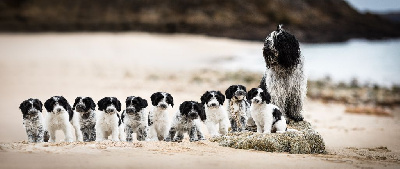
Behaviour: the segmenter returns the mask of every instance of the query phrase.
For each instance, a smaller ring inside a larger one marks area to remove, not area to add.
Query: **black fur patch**
[[[280,110],[275,108],[273,111],[273,114],[274,122],[281,120],[282,112],[281,114]]]
[[[74,114],[70,105],[66,99],[62,96],[54,96],[46,100],[46,101],[44,105],[46,109],[48,112],[52,112],[56,103],[57,103],[61,106],[68,112],[69,116],[69,121],[73,120],[72,119]],[[55,99],[56,97],[57,101]]]
[[[117,110],[119,113],[121,110],[121,104],[119,100],[115,97],[104,97],[104,98],[98,101],[98,110],[103,111],[109,106],[111,105],[115,105],[114,106]]]
[[[246,87],[242,85],[232,85],[225,91],[226,99],[232,99],[232,97],[236,94],[234,93],[238,90],[244,90],[242,91],[246,92]]]
[[[83,98],[83,101],[82,98],[83,97],[77,97],[75,100],[74,104],[73,105],[72,110],[75,110],[77,105],[82,99],[82,103],[83,102],[85,106],[83,108],[84,112],[90,111],[88,110],[90,109],[95,110],[96,106],[96,105],[92,98],[91,97],[87,97]]]
[[[189,117],[189,113],[191,112],[195,112],[197,113],[197,117],[200,117],[201,120],[204,121],[206,120],[206,116],[205,112],[204,107],[203,105],[197,102],[193,101],[186,101],[182,103],[179,108],[181,115],[185,117]]]
[[[118,125],[119,127],[122,123],[122,121],[120,115],[118,113],[114,113],[117,115],[118,119]]]
[[[148,105],[147,101],[146,99],[142,99],[141,97],[130,96],[128,97],[127,98],[125,102],[126,104],[127,109],[130,105],[131,106],[135,107],[135,113],[139,112],[142,109],[147,107]]]
[[[40,112],[42,112],[42,106],[43,106],[42,102],[38,99],[34,99],[30,98],[30,99],[24,101],[20,104],[19,108],[21,111],[23,115],[24,120],[29,114],[29,108],[30,110],[32,106],[37,110]],[[33,104],[29,103],[32,102]]]
[[[216,98],[218,101],[220,105],[224,105],[223,104],[225,100],[225,96],[219,91],[207,91],[202,95],[201,100],[201,104],[203,105],[209,102],[212,97],[213,97],[212,93],[214,93]]]

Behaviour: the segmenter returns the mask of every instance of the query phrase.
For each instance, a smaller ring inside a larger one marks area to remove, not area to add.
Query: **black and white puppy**
[[[229,122],[229,120],[227,112],[223,105],[225,100],[225,96],[219,91],[207,91],[202,95],[201,100],[202,105],[204,105],[205,111],[207,118],[205,122],[206,125],[210,135],[213,137],[215,136],[224,135],[228,132]],[[219,129],[216,128],[219,127]]]
[[[243,131],[246,129],[248,121],[251,115],[250,114],[249,110],[250,106],[246,98],[247,98],[247,94],[246,87],[242,85],[231,85],[225,92],[226,97],[228,100],[228,115],[231,126],[232,132],[238,132]]]
[[[146,108],[148,105],[147,100],[143,99],[140,97],[131,96],[126,99],[125,104],[126,102],[126,108],[121,115],[122,124],[124,125],[124,129],[126,137],[126,141],[132,141],[132,133],[136,133],[138,141],[142,141],[146,140],[148,131],[148,110],[147,112]]]
[[[180,142],[182,141],[184,137],[184,133],[188,132],[189,136],[189,139],[191,142],[201,140],[205,140],[204,136],[201,131],[200,129],[201,121],[205,121],[206,120],[206,116],[203,105],[197,102],[193,101],[185,101],[180,105],[179,110],[176,114],[173,120],[168,136],[165,140],[166,141],[171,141]]]
[[[271,98],[270,94],[264,89],[264,90],[260,88],[252,88],[248,93],[248,100],[251,104],[250,111],[251,111],[251,115],[253,118],[257,126],[257,132],[260,133],[268,134],[272,132],[272,131],[276,131],[278,133],[282,133],[288,130],[287,129],[286,121],[284,117],[277,106],[270,104]]]
[[[95,112],[96,105],[92,98],[90,97],[77,97],[75,100],[74,104],[72,109],[75,110],[74,116],[73,118],[74,124],[78,125],[80,129],[78,134],[78,140],[88,142],[97,140],[96,139],[96,132],[95,128],[96,120],[96,110]],[[81,136],[82,140],[79,138]]]
[[[107,140],[110,135],[111,135],[112,139],[112,141],[120,141],[120,139],[124,140],[124,129],[122,124],[121,126],[121,122],[120,115],[118,114],[121,110],[121,104],[119,100],[115,97],[105,97],[100,100],[97,102],[99,112],[98,110],[96,117],[96,123],[95,127],[96,133],[96,141],[100,141]]]
[[[173,98],[170,93],[162,92],[156,92],[151,95],[151,99],[152,107],[149,113],[149,126],[150,133],[149,135],[153,140],[157,138],[160,141],[164,140],[167,136],[170,128],[171,122],[170,115],[169,117],[169,112],[170,108],[174,106],[174,103]]]
[[[49,142],[55,142],[56,140],[56,131],[61,129],[64,133],[66,142],[72,142],[73,140],[72,129],[71,123],[75,129],[75,131],[79,131],[80,130],[79,126],[78,126],[72,121],[74,113],[70,105],[66,99],[62,96],[53,96],[46,101],[44,105],[48,113],[46,117],[45,124],[46,122],[48,133],[49,131],[50,138]]]
[[[42,112],[42,103],[40,100],[31,98],[27,100],[26,100],[21,103],[19,107],[23,115],[23,126],[25,127],[27,136],[28,136],[28,141],[32,143],[39,142],[43,142],[48,140],[48,135],[46,129],[44,120]]]
[[[303,119],[302,113],[303,109],[303,104],[306,94],[307,79],[306,78],[303,71],[304,59],[300,52],[299,42],[297,40],[294,36],[284,30],[280,24],[275,32],[274,30],[266,39],[264,45],[263,54],[266,64],[266,70],[259,87],[267,89],[271,96],[271,103],[277,105],[282,111],[287,120],[302,121]]]

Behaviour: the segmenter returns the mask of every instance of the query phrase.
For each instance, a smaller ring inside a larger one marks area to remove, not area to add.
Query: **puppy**
[[[75,100],[74,104],[72,109],[75,110],[75,114],[73,118],[74,124],[78,125],[80,129],[79,135],[78,137],[82,137],[82,141],[88,142],[97,140],[96,139],[96,132],[95,128],[96,120],[96,110],[95,112],[96,105],[91,97],[77,97]],[[77,139],[80,140],[79,138]]]
[[[159,141],[163,140],[167,137],[170,127],[171,120],[168,112],[170,108],[174,106],[174,103],[173,98],[170,93],[162,92],[156,92],[151,95],[152,108],[149,113],[149,121],[150,135],[153,137],[157,137]]]
[[[287,131],[287,127],[285,118],[284,117],[277,106],[270,104],[271,98],[270,94],[267,91],[260,88],[252,88],[248,93],[248,100],[251,104],[250,111],[251,111],[251,115],[253,118],[257,126],[257,132],[260,133],[268,134],[272,132],[272,131],[276,131],[278,133],[282,133],[286,131]]]
[[[46,121],[45,122],[47,126],[47,130],[49,131],[50,138],[49,142],[55,142],[56,140],[56,130],[62,130],[64,133],[66,142],[72,142],[73,140],[72,129],[71,122],[76,131],[78,131],[81,129],[75,124],[74,124],[72,120],[74,113],[70,105],[66,99],[62,96],[53,96],[46,101],[44,105],[48,113],[46,117]],[[77,136],[77,137],[79,141],[78,134]]]
[[[206,114],[205,114],[203,106],[199,103],[194,101],[185,101],[180,105],[179,110],[176,114],[174,119],[173,120],[168,136],[165,141],[169,141],[180,142],[182,141],[184,137],[184,133],[188,132],[189,136],[191,142],[201,140],[205,140],[205,139],[200,129],[200,125],[201,121],[205,122],[206,118]],[[176,132],[177,134],[175,138],[175,136]]]
[[[225,92],[226,97],[228,100],[228,115],[231,126],[232,132],[240,132],[245,130],[247,126],[247,123],[251,115],[250,116],[249,108],[250,106],[246,99],[247,95],[246,87],[245,87],[241,85],[231,85]]]
[[[124,140],[123,134],[123,125],[121,125],[122,121],[121,123],[120,115],[117,113],[121,111],[121,104],[119,100],[115,97],[104,97],[104,98],[98,101],[97,106],[98,104],[98,109],[99,111],[97,112],[95,129],[96,131],[96,141],[100,141],[107,140],[110,135],[111,135],[112,139],[112,141],[120,141],[120,139]],[[120,134],[121,131],[121,136]]]
[[[140,97],[131,96],[126,98],[126,108],[121,115],[122,124],[124,125],[124,128],[126,136],[126,141],[132,141],[132,133],[136,133],[137,135],[137,140],[139,141],[143,141],[147,138],[148,128],[148,113],[146,109],[145,109],[148,105],[147,100],[143,99]]]
[[[225,100],[225,96],[219,91],[207,91],[202,95],[201,100],[201,104],[204,105],[206,115],[207,119],[205,123],[209,132],[209,133],[212,137],[220,135],[225,135],[228,131],[229,120],[227,112],[223,105],[223,104]],[[218,125],[219,126],[219,130],[217,130]]]
[[[275,32],[274,30],[266,39],[264,45],[263,54],[266,64],[266,70],[260,84],[260,88],[266,88],[271,96],[271,103],[279,107],[288,121],[292,120],[297,122],[303,120],[302,112],[303,108],[303,104],[306,93],[307,80],[303,71],[304,57],[301,55],[298,41],[295,37],[284,30],[280,24]]]
[[[29,99],[24,101],[20,104],[19,108],[21,111],[23,115],[23,126],[25,127],[27,136],[28,136],[28,141],[32,143],[48,141],[48,133],[47,133],[42,112],[42,103],[40,100],[31,98]]]

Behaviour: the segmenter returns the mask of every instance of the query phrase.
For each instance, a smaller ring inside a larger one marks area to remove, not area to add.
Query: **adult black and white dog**
[[[74,114],[74,113],[70,105],[66,99],[62,96],[53,96],[46,101],[44,105],[48,113],[45,121],[50,137],[49,142],[55,142],[56,140],[56,131],[61,129],[64,133],[66,142],[73,142],[72,125],[74,126],[77,136],[78,141],[79,139],[79,133],[80,129],[78,125],[72,121]]]
[[[98,110],[96,117],[96,123],[95,127],[96,133],[96,141],[100,141],[107,140],[110,135],[111,135],[112,139],[112,141],[118,141],[123,140],[124,142],[124,129],[122,124],[121,126],[121,122],[120,115],[118,114],[121,110],[121,104],[119,100],[115,97],[105,97],[100,100],[97,102],[99,112]]]
[[[37,99],[33,99],[31,98],[27,100],[26,100],[21,103],[19,107],[22,113],[23,117],[23,126],[25,127],[27,136],[28,136],[28,141],[32,143],[37,142],[43,142],[48,140],[48,137],[42,112],[42,107],[43,105],[41,101]]]
[[[80,134],[84,142],[95,141],[96,139],[96,132],[95,128],[96,120],[96,110],[95,112],[96,105],[92,98],[90,97],[77,97],[74,102],[73,107],[72,109],[75,111],[73,119],[74,123],[75,124],[79,125],[80,131],[79,135]]]
[[[172,95],[168,93],[164,92],[156,92],[151,95],[151,99],[152,107],[149,113],[149,129],[150,134],[149,134],[152,139],[156,139],[156,138],[160,141],[164,140],[167,137],[170,127],[171,120],[168,112],[170,108],[174,106],[174,103]]]
[[[260,133],[268,134],[272,132],[272,131],[276,131],[278,133],[282,133],[286,131],[287,130],[287,126],[286,121],[284,117],[277,106],[270,104],[271,97],[269,93],[267,91],[260,88],[252,88],[248,93],[248,100],[251,104],[250,111],[253,118],[257,126],[257,132]]]
[[[228,131],[229,124],[229,120],[227,112],[224,106],[223,105],[225,100],[225,96],[219,91],[206,91],[201,97],[201,104],[204,105],[206,115],[207,119],[206,119],[205,123],[209,132],[209,133],[212,137],[221,135],[225,135]]]
[[[142,97],[128,96],[125,102],[126,104],[126,108],[121,115],[122,124],[124,125],[124,129],[126,137],[126,141],[132,141],[132,133],[136,133],[138,142],[139,141],[143,141],[147,139],[148,127],[148,110],[147,112],[146,108],[148,105],[147,100],[140,98]]]
[[[306,85],[307,81],[303,71],[304,57],[301,55],[300,50],[299,43],[295,37],[283,29],[281,25],[279,25],[276,31],[274,31],[266,38],[263,50],[263,54],[266,64],[266,70],[260,84],[260,88],[266,88],[271,96],[271,103],[280,107],[287,120],[299,121],[303,120],[302,112],[304,99],[306,94]]]
[[[203,122],[206,120],[206,116],[203,105],[197,102],[193,101],[185,101],[180,105],[179,110],[176,114],[173,120],[168,136],[165,140],[166,141],[171,141],[180,142],[183,140],[185,132],[189,134],[189,139],[191,142],[201,140],[205,140],[204,136],[201,131],[200,127],[202,120]]]
[[[228,99],[228,115],[231,126],[232,132],[238,132],[246,130],[248,120],[251,115],[249,110],[250,106],[246,98],[247,98],[247,94],[246,87],[242,85],[232,85],[225,91],[226,99]]]

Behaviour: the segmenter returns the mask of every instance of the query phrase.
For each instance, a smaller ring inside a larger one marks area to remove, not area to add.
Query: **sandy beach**
[[[171,116],[178,108],[180,103],[187,100],[199,101],[202,94],[207,90],[217,90],[224,91],[232,84],[244,84],[248,88],[256,87],[261,79],[263,73],[240,71],[230,71],[218,69],[219,65],[230,59],[238,52],[250,50],[259,50],[261,59],[262,43],[189,35],[172,35],[137,33],[79,33],[63,34],[50,33],[46,34],[0,34],[0,75],[1,79],[0,98],[1,115],[0,122],[0,168],[271,168],[400,168],[400,108],[394,109],[391,117],[382,117],[345,113],[345,105],[334,103],[324,103],[314,100],[307,100],[304,113],[305,117],[323,137],[326,145],[327,153],[311,155],[266,152],[251,150],[242,150],[224,147],[208,140],[192,143],[187,138],[181,143],[153,142],[135,142],[131,143],[106,141],[99,143],[65,143],[61,142],[32,144],[26,142],[27,138],[22,123],[22,115],[18,107],[23,100],[33,97],[39,99],[43,102],[53,95],[63,95],[72,104],[76,96],[91,96],[96,102],[104,96],[115,96],[123,102],[128,95],[141,96],[149,101],[152,93],[159,91],[165,91],[171,93],[176,104],[170,112]],[[58,141],[63,138],[62,132],[58,132]]]

